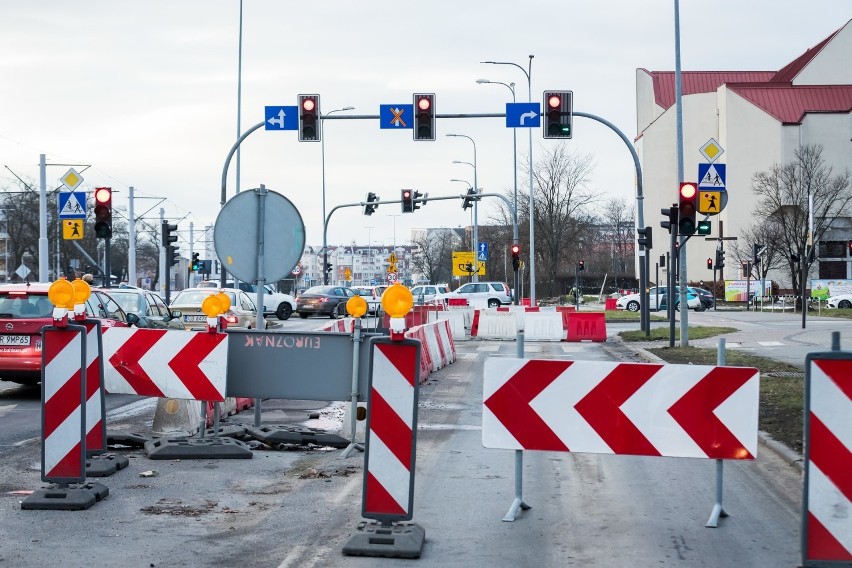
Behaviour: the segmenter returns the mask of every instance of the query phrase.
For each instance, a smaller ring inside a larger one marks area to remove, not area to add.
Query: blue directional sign
[[[413,104],[384,104],[380,106],[380,129],[412,129],[414,120]]]
[[[541,126],[541,116],[540,105],[537,101],[533,103],[506,103],[506,126],[509,128],[537,128]]]
[[[298,106],[265,106],[265,130],[298,130]]]
[[[488,243],[484,242],[478,242],[478,251],[477,260],[479,261],[486,262],[488,259]]]
[[[713,163],[698,163],[698,181],[699,189],[708,190],[726,191],[726,165]]]
[[[59,209],[59,218],[64,219],[86,219],[86,192],[58,192],[59,199],[58,203]]]

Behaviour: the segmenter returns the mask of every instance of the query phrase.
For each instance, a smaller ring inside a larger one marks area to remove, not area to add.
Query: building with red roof
[[[835,172],[852,171],[852,24],[852,20],[777,71],[682,71],[681,76],[683,116],[684,181],[697,181],[699,163],[709,162],[698,150],[709,140],[714,139],[724,151],[714,162],[726,164],[725,186],[728,196],[727,206],[720,214],[711,217],[713,237],[719,237],[721,227],[725,236],[739,236],[754,223],[752,213],[756,201],[751,189],[753,174],[794,160],[796,148],[806,145],[822,145],[822,158]],[[636,145],[643,171],[645,225],[659,227],[660,210],[677,201],[678,175],[676,142],[675,73],[671,71],[651,71],[641,68],[636,71],[637,129]],[[687,246],[690,281],[713,278],[706,268],[706,258],[714,258],[717,242],[693,237]],[[725,279],[738,278],[736,258],[727,253]],[[852,259],[851,255],[846,262],[847,278],[852,278]],[[783,281],[790,279],[780,273],[776,278]]]

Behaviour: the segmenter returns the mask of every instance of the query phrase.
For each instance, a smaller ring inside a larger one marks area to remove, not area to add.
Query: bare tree
[[[550,295],[557,293],[557,277],[561,268],[560,261],[569,261],[576,256],[584,237],[595,223],[590,208],[598,199],[586,185],[590,179],[593,168],[592,157],[569,152],[564,143],[547,149],[534,166],[533,176],[534,184],[534,221],[536,245],[536,263],[544,268],[542,281],[545,285],[545,294]]]
[[[635,221],[635,205],[631,204],[624,198],[611,198],[604,204],[601,214],[602,225],[608,234],[611,247],[611,272],[617,278],[628,274],[628,263],[631,267],[630,272],[631,276],[634,254],[634,246],[629,246],[634,243],[636,235],[634,231]]]
[[[766,236],[775,239],[772,245],[779,258],[778,262],[787,266],[794,289],[799,289],[801,273],[798,262],[808,262],[806,249],[809,227],[809,200],[813,201],[813,243],[817,243],[835,218],[849,215],[852,202],[852,185],[849,171],[835,175],[832,168],[826,165],[822,157],[822,147],[818,145],[805,145],[797,149],[793,160],[786,164],[776,164],[768,171],[755,173],[752,180],[752,189],[758,199],[753,212],[754,216],[770,227]]]
[[[417,271],[426,276],[431,284],[450,281],[452,274],[451,266],[453,250],[462,242],[456,230],[447,228],[427,231],[423,237],[411,241],[418,248],[417,252],[413,255],[412,264]]]

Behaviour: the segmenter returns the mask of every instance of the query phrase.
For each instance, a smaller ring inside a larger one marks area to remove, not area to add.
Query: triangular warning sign
[[[85,215],[85,211],[77,197],[77,193],[70,193],[68,198],[64,205],[59,212],[59,217],[69,216],[67,217]]]

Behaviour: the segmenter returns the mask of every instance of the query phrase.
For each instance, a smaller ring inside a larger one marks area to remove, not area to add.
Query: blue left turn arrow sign
[[[265,130],[298,130],[298,106],[265,106]]]

